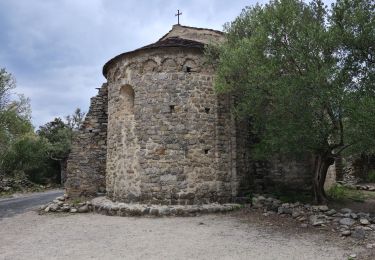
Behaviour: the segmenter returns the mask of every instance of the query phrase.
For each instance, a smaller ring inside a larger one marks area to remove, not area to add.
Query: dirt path
[[[285,234],[267,229],[263,229],[260,225],[249,223],[229,215],[209,215],[197,217],[176,218],[143,218],[111,217],[94,214],[66,215],[46,215],[40,216],[33,212],[28,212],[9,218],[5,218],[0,221],[0,259],[165,259],[299,259],[347,259],[347,255],[351,252],[327,242],[315,234]]]

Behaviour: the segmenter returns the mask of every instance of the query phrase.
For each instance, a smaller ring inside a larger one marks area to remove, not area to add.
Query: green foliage
[[[0,71],[0,111],[2,111],[6,109],[11,99],[10,97],[11,95],[11,90],[15,88],[15,81],[11,74],[10,74],[3,68],[1,68]]]
[[[31,110],[30,109],[29,100],[22,95],[16,95],[12,92],[16,87],[14,77],[3,69],[0,69],[0,173],[17,178],[18,175],[25,176],[31,181],[39,183],[44,183],[59,182],[60,178],[60,171],[64,165],[70,150],[71,142],[73,131],[82,125],[84,114],[80,109],[76,109],[73,114],[66,117],[67,123],[58,118],[40,127],[35,135],[30,119]]]
[[[358,202],[362,202],[365,200],[365,196],[364,195],[361,191],[352,189],[349,188],[338,184],[337,184],[333,186],[327,191],[329,197],[334,200],[339,200],[337,201],[348,199]]]
[[[56,118],[52,121],[47,123],[39,128],[37,132],[40,137],[44,138],[49,141],[48,150],[49,158],[57,160],[62,160],[66,159],[70,151],[72,135],[72,129],[59,118]]]
[[[233,111],[237,116],[251,119],[252,134],[258,137],[258,142],[252,146],[252,156],[258,159],[265,159],[279,154],[291,158],[300,158],[307,154],[315,157],[313,185],[314,200],[320,203],[326,200],[323,186],[327,169],[334,162],[334,158],[350,147],[350,152],[371,152],[375,147],[375,121],[372,117],[375,113],[375,49],[372,45],[375,41],[375,2],[363,0],[341,0],[333,4],[331,11],[319,0],[313,0],[309,3],[298,0],[272,0],[267,4],[245,8],[235,20],[225,26],[226,40],[222,45],[210,45],[206,50],[206,56],[210,63],[216,67],[215,87],[218,93],[235,96]]]
[[[45,139],[39,137],[32,133],[29,133],[17,139],[8,147],[7,151],[3,154],[1,166],[6,175],[16,177],[15,174],[23,174],[30,180],[37,183],[46,183],[52,179],[56,178],[56,171],[53,170],[53,165],[48,160],[47,154],[48,148],[48,144]]]
[[[78,129],[82,125],[85,114],[78,107],[73,114],[66,117],[66,123],[60,118],[56,118],[52,121],[47,123],[44,125],[39,127],[37,134],[48,142],[47,151],[48,159],[56,165],[55,168],[59,170],[61,174],[57,175],[63,178],[64,177],[62,173],[65,171],[66,165],[66,161],[70,152],[72,139],[74,131]],[[64,182],[64,179],[59,179]]]
[[[76,108],[76,109],[72,115],[69,115],[65,117],[67,123],[66,124],[70,129],[75,130],[80,128],[82,124],[86,113],[82,111],[81,110],[80,108]]]
[[[73,205],[76,206],[83,201],[79,198],[75,198],[72,202]]]
[[[342,199],[346,198],[347,195],[346,188],[341,185],[337,185],[337,184],[333,186],[327,191],[328,196],[333,199],[336,200],[342,200]]]
[[[348,145],[354,148],[374,147],[375,120],[371,119],[375,111],[374,64],[375,51],[372,45],[374,38],[374,5],[366,1],[340,1],[335,4],[331,14],[320,0],[307,3],[296,0],[274,0],[263,6],[246,7],[238,18],[225,26],[227,42],[219,46],[212,45],[207,48],[207,57],[217,68],[215,87],[219,93],[233,93],[236,97],[236,104],[233,110],[239,116],[251,117],[253,130],[260,138],[260,142],[254,146],[254,154],[262,158],[278,153],[296,156],[308,152],[318,154],[323,152],[332,153],[339,152]]]
[[[16,87],[14,77],[4,69],[0,69],[0,173],[7,175],[29,175],[30,179],[36,175],[31,173],[36,166],[36,165],[40,155],[40,149],[36,149],[40,146],[33,139],[33,128],[29,118],[31,113],[29,100],[22,95],[17,95],[12,92]]]
[[[0,111],[0,156],[5,152],[10,143],[26,133],[30,133],[34,130],[30,121],[21,117],[14,111],[9,111]]]
[[[6,151],[11,142],[24,134],[32,131],[32,125],[30,121],[30,109],[29,100],[22,95],[14,95],[13,91],[16,87],[14,78],[4,69],[0,69],[0,159],[2,154]]]
[[[367,176],[367,180],[370,182],[371,182],[375,183],[375,170],[373,169],[371,170],[370,170]]]

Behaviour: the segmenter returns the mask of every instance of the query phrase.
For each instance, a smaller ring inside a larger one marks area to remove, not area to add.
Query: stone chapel
[[[218,202],[222,203],[231,202],[253,190],[271,188],[273,183],[287,183],[299,188],[310,182],[310,176],[300,162],[284,164],[277,159],[267,163],[252,161],[250,148],[254,139],[249,130],[249,122],[236,120],[231,112],[232,96],[215,94],[213,83],[214,71],[204,60],[204,46],[211,42],[217,43],[224,40],[223,33],[215,30],[183,26],[178,24],[156,42],[138,49],[120,54],[107,62],[103,68],[103,74],[107,81],[99,89],[99,93],[91,99],[90,109],[80,130],[75,135],[67,166],[67,179],[65,184],[68,195],[72,197],[91,196],[104,192],[110,200],[131,203],[179,204],[192,204]]]

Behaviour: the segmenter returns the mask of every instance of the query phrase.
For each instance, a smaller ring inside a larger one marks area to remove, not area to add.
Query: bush
[[[333,186],[327,191],[327,195],[331,198],[335,200],[341,200],[345,198],[346,198],[347,195],[346,188],[340,185],[337,184]]]
[[[47,153],[48,143],[44,139],[39,137],[32,133],[23,136],[12,142],[8,150],[3,155],[0,163],[0,167],[6,175],[16,178],[16,175],[20,173],[25,176],[29,180],[33,182],[43,184],[47,183],[57,175],[55,168],[56,168],[56,162],[50,160]]]
[[[368,174],[367,179],[369,182],[375,182],[375,169],[371,169],[373,170],[370,170]]]
[[[363,202],[365,198],[363,193],[360,191],[348,188],[338,184],[336,184],[336,185],[330,188],[327,192],[327,194],[331,199],[336,200],[340,200],[349,199],[358,202]]]

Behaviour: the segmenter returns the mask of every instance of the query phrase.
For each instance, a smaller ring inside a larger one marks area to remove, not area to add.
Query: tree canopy
[[[10,142],[20,136],[32,130],[32,125],[29,120],[31,111],[30,109],[29,100],[22,95],[18,95],[12,92],[16,88],[15,81],[12,75],[2,68],[0,71],[0,155],[5,152],[6,149]]]
[[[42,126],[35,132],[30,120],[31,116],[30,101],[22,95],[14,93],[16,86],[15,80],[12,75],[4,69],[0,69],[0,179],[2,176],[21,177],[26,177],[32,181],[38,183],[59,182],[66,167],[66,161],[70,151],[71,143],[73,132],[81,126],[85,114],[78,107],[72,115],[67,115],[64,122],[61,118],[56,118]]]
[[[217,73],[215,83],[216,90],[220,93],[231,93],[235,98],[234,112],[239,116],[251,118],[252,129],[260,139],[253,149],[254,156],[264,158],[277,154],[296,156],[308,153],[314,157],[314,193],[316,202],[324,202],[326,198],[323,187],[328,167],[334,162],[334,158],[346,149],[370,150],[375,148],[375,88],[374,84],[375,68],[374,62],[375,18],[374,2],[362,0],[342,0],[337,2],[329,9],[319,0],[315,0],[308,3],[296,0],[274,0],[265,5],[259,5],[245,8],[234,21],[225,25],[226,42],[220,45],[211,45],[206,50],[208,59],[216,68]]]

